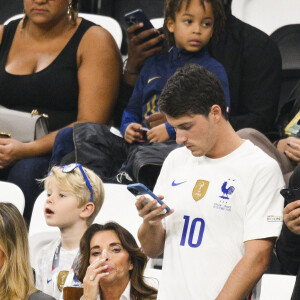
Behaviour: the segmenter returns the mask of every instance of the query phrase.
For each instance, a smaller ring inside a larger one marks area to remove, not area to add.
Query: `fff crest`
[[[194,200],[197,201],[201,200],[205,195],[208,189],[209,183],[208,181],[204,180],[197,180],[197,181],[193,189],[192,195]]]

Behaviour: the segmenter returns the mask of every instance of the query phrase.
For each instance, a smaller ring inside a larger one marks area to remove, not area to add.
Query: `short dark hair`
[[[212,73],[201,66],[196,64],[188,64],[183,67],[178,69],[168,80],[162,92],[158,103],[160,111],[174,118],[177,118],[185,115],[198,114],[208,116],[211,107],[216,104],[220,106],[223,115],[226,120],[228,119],[226,111],[227,110],[227,106],[223,88],[218,78]]]
[[[181,9],[185,3],[186,9],[189,7],[191,0],[165,0],[164,17],[164,32],[166,35],[167,40],[170,46],[175,45],[174,34],[170,32],[167,27],[167,21],[169,18],[175,21],[175,16]],[[214,16],[214,20],[213,35],[218,36],[224,28],[226,19],[226,17],[222,0],[199,0],[200,5],[205,9],[205,5],[204,2],[211,3],[213,11]]]
[[[114,231],[117,235],[121,242],[123,248],[128,252],[130,261],[134,268],[130,271],[131,289],[130,294],[134,299],[141,300],[145,298],[150,299],[156,299],[157,290],[145,283],[143,274],[146,267],[147,261],[147,257],[138,246],[134,238],[130,232],[116,222],[109,222],[103,225],[99,224],[92,224],[86,231],[82,237],[80,243],[80,254],[79,259],[74,269],[75,274],[78,280],[82,282],[89,264],[90,250],[90,242],[92,238],[97,232],[106,231]]]

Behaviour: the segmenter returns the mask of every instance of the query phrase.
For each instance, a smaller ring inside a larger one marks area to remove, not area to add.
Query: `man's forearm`
[[[266,269],[269,263],[271,251],[273,247],[274,241],[270,241],[266,240],[266,242],[269,242],[269,246],[265,244],[260,250],[259,245],[257,251],[249,251],[245,253],[245,254],[232,271],[216,300],[243,300],[251,291],[257,282],[261,277]]]
[[[165,235],[165,231],[161,223],[160,223],[156,225],[150,225],[149,223],[143,222],[139,229],[138,233],[138,237],[140,241],[143,250],[144,250],[145,254],[152,258],[154,258],[160,255],[163,251],[164,247]]]

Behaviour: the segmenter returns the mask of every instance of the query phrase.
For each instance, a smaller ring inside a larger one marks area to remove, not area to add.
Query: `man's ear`
[[[82,205],[82,210],[80,214],[80,217],[86,219],[90,217],[94,211],[95,208],[94,203],[90,202],[86,203],[83,207]]]
[[[174,32],[175,22],[175,21],[170,18],[168,18],[166,23],[167,25],[167,29],[168,27],[169,32],[173,33]]]
[[[222,116],[221,106],[220,108],[220,106],[215,104],[216,105],[212,105],[212,108],[211,106],[210,112],[212,116],[215,121],[219,121]]]

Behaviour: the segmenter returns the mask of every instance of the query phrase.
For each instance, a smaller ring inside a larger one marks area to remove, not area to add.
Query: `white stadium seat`
[[[281,275],[269,274],[264,274],[261,279],[257,284],[252,299],[255,300],[290,300],[292,294],[296,276]]]
[[[12,183],[0,181],[0,202],[8,202],[13,204],[17,207],[21,214],[23,214],[25,205],[25,198],[23,193],[21,189],[16,185]]]
[[[232,11],[233,15],[245,22],[253,26],[258,28],[263,31],[269,35],[279,28],[285,25],[291,24],[295,24],[300,23],[300,0],[284,0],[286,1],[278,0],[236,0],[232,2]]]

